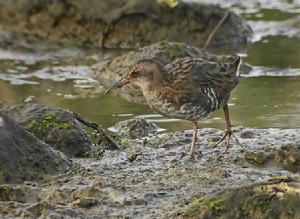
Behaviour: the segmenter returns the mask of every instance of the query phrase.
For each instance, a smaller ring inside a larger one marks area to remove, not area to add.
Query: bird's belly
[[[171,118],[175,118],[194,121],[205,118],[211,113],[219,109],[224,106],[227,102],[230,96],[230,94],[225,98],[223,98],[217,101],[205,96],[200,98],[196,100],[187,101],[182,103],[179,103],[175,101],[165,99],[153,98],[146,98],[149,105],[152,109],[156,111],[163,116]]]

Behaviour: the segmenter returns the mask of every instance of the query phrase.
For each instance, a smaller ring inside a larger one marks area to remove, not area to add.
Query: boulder
[[[52,107],[44,105],[27,103],[29,104],[21,104],[10,107],[6,109],[7,114],[13,118],[20,126],[30,132],[39,139],[50,145],[52,147],[62,152],[68,156],[73,157],[79,157],[85,154],[91,147],[92,143],[87,133],[81,126],[72,113],[72,112],[59,108]]]
[[[219,6],[196,3],[190,3],[178,0],[171,4],[165,3],[169,1],[155,0],[90,0],[86,1],[76,0],[66,0],[62,1],[54,0],[38,0],[34,1],[26,0],[20,0],[10,1],[0,0],[1,29],[5,31],[25,34],[41,39],[49,40],[53,42],[97,47],[130,48],[144,46],[158,41],[165,40],[180,41],[199,46],[203,46],[209,35],[227,12]],[[225,44],[236,44],[247,43],[252,34],[252,30],[241,17],[232,12],[228,12],[229,15],[210,43],[211,46]]]
[[[32,180],[34,181],[39,179],[45,175],[52,175],[62,173],[68,170],[71,163],[62,153],[53,149],[48,145],[39,140],[29,133],[20,127],[10,118],[4,113],[0,111],[0,183],[20,183],[26,180]]]

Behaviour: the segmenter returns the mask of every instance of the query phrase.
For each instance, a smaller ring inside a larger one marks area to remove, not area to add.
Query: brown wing
[[[239,80],[236,74],[237,69],[240,61],[239,57],[230,62],[224,63],[218,63],[195,58],[188,57],[177,60],[170,65],[166,67],[169,77],[172,82],[172,88],[182,90],[190,89],[211,88],[219,92],[229,92],[237,85]]]

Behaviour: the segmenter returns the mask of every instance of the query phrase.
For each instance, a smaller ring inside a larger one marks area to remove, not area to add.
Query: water
[[[103,89],[95,80],[87,77],[90,65],[110,55],[115,55],[117,51],[109,51],[103,55],[100,51],[87,50],[83,51],[73,48],[54,50],[49,52],[31,51],[10,51],[0,48],[0,106],[10,105],[33,99],[36,102],[70,109],[80,113],[91,120],[99,123],[105,127],[109,127],[120,121],[138,116],[143,116],[155,122],[161,127],[171,131],[191,128],[191,123],[184,121],[164,118],[152,112],[148,106],[129,102],[113,95],[102,95]],[[296,2],[291,6],[289,2],[277,1],[271,6],[266,7],[253,4],[243,5],[236,4],[234,0],[231,4],[226,5],[247,19],[255,31],[254,42],[253,46],[246,51],[247,55],[245,61],[254,66],[253,71],[241,81],[240,85],[234,90],[230,104],[231,117],[234,124],[239,125],[262,128],[271,127],[294,128],[300,128],[300,27],[296,25],[287,26],[293,23],[293,19],[300,15],[299,7]],[[209,127],[226,128],[222,110],[211,115],[208,119],[199,122],[199,127]]]

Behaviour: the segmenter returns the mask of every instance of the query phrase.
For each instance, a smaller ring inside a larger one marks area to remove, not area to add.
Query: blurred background
[[[104,96],[102,84],[90,75],[90,66],[101,60],[105,60],[128,52],[131,48],[108,48],[104,51],[99,48],[101,43],[95,39],[88,47],[81,44],[89,44],[89,40],[80,40],[80,34],[73,37],[73,31],[67,32],[78,45],[58,40],[61,36],[52,37],[43,27],[49,25],[49,18],[40,13],[41,8],[40,1],[33,1],[35,5],[29,1],[14,1],[15,7],[1,0],[0,31],[0,107],[7,106],[23,102],[36,102],[71,109],[104,126],[109,127],[120,121],[140,116],[146,117],[168,131],[190,129],[190,123],[184,121],[164,118],[156,114],[146,105],[127,101],[118,96],[112,94]],[[262,128],[272,127],[293,128],[300,127],[300,2],[291,0],[254,0],[248,1],[230,0],[226,1],[216,0],[195,0],[186,2],[194,2],[218,5],[239,15],[247,21],[254,32],[248,44],[239,47],[235,45],[217,46],[209,47],[209,51],[219,54],[226,54],[238,52],[244,55],[244,61],[252,66],[252,70],[240,83],[234,91],[229,105],[233,124],[238,125]],[[72,23],[66,19],[61,21],[62,17],[66,17],[73,13],[70,8],[67,15],[62,8],[61,1],[51,1],[52,10],[55,18],[51,22],[51,27],[72,27]],[[213,114],[206,120],[199,122],[199,127],[208,127],[225,128],[222,110]],[[89,11],[94,5],[89,5],[83,1],[74,1],[90,18],[94,22],[98,22],[97,16],[93,17],[98,11]],[[106,14],[101,15],[108,18],[114,13],[118,13],[118,7]],[[177,1],[167,1],[171,9],[177,7]],[[26,29],[28,24],[35,24],[38,31]],[[107,10],[99,1],[91,1],[98,7]],[[91,24],[91,35],[96,37],[97,33]],[[88,28],[87,20],[79,20]],[[51,28],[50,32],[56,32],[55,28]],[[119,4],[118,1],[110,1],[114,4]],[[164,4],[157,0],[158,4]],[[23,22],[17,22],[19,18]]]

